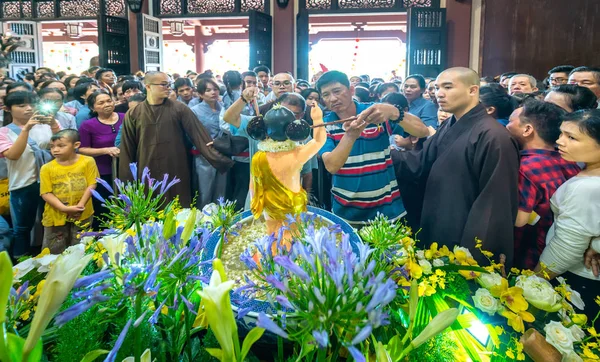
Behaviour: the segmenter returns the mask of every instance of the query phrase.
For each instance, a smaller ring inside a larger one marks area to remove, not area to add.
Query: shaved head
[[[154,81],[158,79],[162,80],[166,78],[168,79],[168,75],[166,73],[158,71],[152,71],[146,73],[144,79],[144,84],[148,85],[149,84],[153,83]]]
[[[435,95],[440,109],[446,112],[454,114],[455,118],[459,119],[465,114],[479,104],[479,95],[480,79],[478,74],[471,69],[462,67],[450,68],[440,73],[435,82],[435,86],[436,90]]]
[[[480,86],[480,78],[477,72],[469,68],[463,67],[454,67],[444,70],[440,75],[447,73],[446,75],[450,78],[456,79],[461,82],[467,86],[474,86],[472,85]]]

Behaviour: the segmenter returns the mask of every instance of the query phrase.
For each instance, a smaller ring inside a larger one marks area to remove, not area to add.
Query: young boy
[[[51,253],[56,254],[62,253],[68,246],[75,245],[78,241],[77,235],[86,225],[90,225],[93,218],[93,208],[91,200],[91,190],[96,188],[96,178],[100,177],[94,158],[75,153],[76,149],[80,146],[79,133],[71,128],[57,133],[51,138],[51,152],[55,159],[42,167],[40,173],[40,194],[46,203],[44,210],[42,222],[44,229],[43,248],[49,247]]]

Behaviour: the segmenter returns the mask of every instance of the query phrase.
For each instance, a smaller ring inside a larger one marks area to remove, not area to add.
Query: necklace
[[[298,143],[291,140],[281,141],[276,141],[271,139],[267,139],[258,143],[258,148],[260,151],[271,152],[283,152],[290,151],[298,147]]]

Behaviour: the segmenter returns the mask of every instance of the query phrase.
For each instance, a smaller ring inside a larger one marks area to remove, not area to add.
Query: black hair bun
[[[262,116],[256,116],[251,119],[247,126],[246,130],[249,136],[255,140],[260,141],[267,139],[267,132],[266,128],[265,123]]]
[[[304,120],[295,120],[289,124],[286,129],[285,134],[290,140],[298,142],[307,139],[310,134],[311,129],[309,124]]]
[[[288,136],[286,134],[287,127],[296,120],[295,115],[292,111],[285,107],[280,105],[281,104],[276,104],[272,109],[268,111],[264,117],[264,124],[266,127],[268,137],[276,141],[284,141],[288,140]]]

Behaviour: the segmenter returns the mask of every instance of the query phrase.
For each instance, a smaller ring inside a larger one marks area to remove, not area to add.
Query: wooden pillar
[[[138,27],[142,27],[142,23],[138,24],[138,14],[136,14],[127,9],[128,16],[129,22],[129,33],[130,55],[130,68],[132,75],[139,70],[144,70],[140,69],[139,56],[139,52],[144,50],[138,48]],[[147,0],[143,3],[141,12],[145,14],[149,14],[149,1]]]
[[[285,9],[281,9],[275,2],[272,7],[273,25],[273,60],[272,73],[288,72],[295,73],[294,61],[295,55],[295,21],[296,23],[294,5],[295,1],[290,1]]]
[[[447,48],[447,61],[448,67],[455,67],[460,66],[465,67],[469,67],[471,27],[471,18],[472,0],[465,0],[461,1],[453,0],[447,0],[446,4],[447,18],[447,35],[448,39]]]
[[[194,44],[195,60],[196,72],[199,74],[204,72],[204,36],[202,32],[202,26],[194,26]]]

